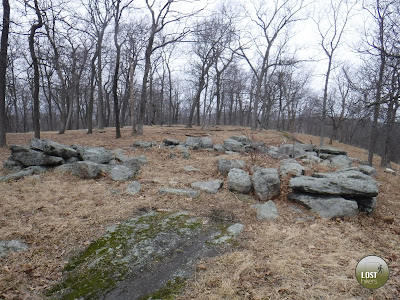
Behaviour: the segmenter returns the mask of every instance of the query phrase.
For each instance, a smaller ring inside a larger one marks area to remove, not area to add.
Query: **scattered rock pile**
[[[376,197],[378,194],[378,183],[369,175],[374,174],[373,168],[363,166],[359,168],[349,168],[329,173],[316,173],[312,176],[302,176],[290,179],[290,186],[295,192],[287,197],[292,200],[303,204],[316,212],[323,217],[334,217],[351,216],[355,214],[358,210],[371,213],[376,205]]]
[[[145,156],[131,157],[125,157],[120,149],[113,152],[107,150],[101,147],[87,147],[75,145],[71,146],[67,146],[50,140],[38,139],[32,139],[29,146],[21,146],[15,145],[10,147],[11,155],[2,166],[15,172],[0,178],[0,181],[4,181],[17,179],[34,174],[38,174],[50,167],[56,167],[56,171],[61,172],[65,172],[70,171],[74,174],[84,179],[92,179],[97,178],[105,174],[109,174],[111,179],[118,181],[125,181],[130,179],[138,173],[141,165],[147,164],[148,162]],[[141,142],[136,144],[140,145],[144,146]],[[149,146],[153,145],[151,142]]]

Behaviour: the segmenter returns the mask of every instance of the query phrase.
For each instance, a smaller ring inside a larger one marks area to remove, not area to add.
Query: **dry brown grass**
[[[399,178],[385,174],[380,168],[378,179],[381,184],[377,208],[371,216],[361,215],[356,219],[334,220],[317,219],[306,222],[293,220],[299,215],[290,208],[293,204],[286,200],[288,179],[283,182],[283,191],[280,197],[275,201],[281,216],[276,222],[259,222],[249,204],[258,203],[253,197],[235,195],[224,188],[216,196],[202,193],[198,199],[157,195],[157,189],[162,186],[188,187],[192,181],[222,178],[216,171],[216,162],[222,155],[206,151],[192,151],[190,161],[179,158],[169,159],[169,150],[154,148],[150,150],[126,150],[129,155],[146,155],[150,163],[141,169],[138,179],[143,188],[139,195],[132,196],[125,193],[126,183],[116,183],[107,178],[96,180],[81,180],[69,174],[60,175],[51,171],[41,175],[41,179],[26,178],[16,182],[0,183],[0,240],[20,239],[29,245],[29,250],[0,260],[0,298],[13,299],[41,299],[46,289],[61,278],[61,271],[68,259],[102,234],[106,227],[136,214],[145,209],[188,210],[199,216],[208,216],[218,210],[247,226],[241,238],[239,247],[226,254],[204,261],[207,270],[197,270],[195,279],[189,281],[180,299],[386,299],[400,299],[400,271],[399,257],[400,249],[399,228],[400,194]],[[167,137],[186,140],[186,134],[197,135],[210,135],[216,144],[233,135],[244,134],[255,140],[265,142],[270,145],[280,145],[284,139],[278,132],[266,131],[252,133],[249,129],[232,127],[209,128],[203,131],[199,128],[189,129],[182,127],[146,127],[144,137],[130,137],[128,128],[122,129],[123,138],[116,141],[112,127],[89,136],[83,131],[71,131],[59,136],[55,132],[43,133],[41,138],[47,138],[66,144],[101,146],[111,149],[130,146],[134,140],[161,141]],[[375,291],[364,290],[356,281],[354,271],[357,261],[369,254],[379,255],[389,263],[390,279],[384,287]],[[278,167],[279,161],[260,155],[237,155],[231,156],[243,159],[250,165],[255,163],[267,167]],[[27,144],[33,134],[8,134],[9,144]],[[350,156],[365,160],[365,151],[357,148],[333,144],[347,150]],[[188,173],[182,170],[187,164],[200,168],[199,172]],[[4,161],[9,155],[9,150],[0,149],[0,161]],[[295,135],[301,140],[307,142],[314,137]]]

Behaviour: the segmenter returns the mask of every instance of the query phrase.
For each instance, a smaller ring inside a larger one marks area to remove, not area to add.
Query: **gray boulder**
[[[32,149],[39,150],[43,152],[48,155],[61,157],[65,159],[67,159],[78,156],[78,152],[74,149],[71,147],[50,140],[40,139],[35,139],[37,138],[30,140],[30,146]]]
[[[10,148],[12,152],[11,159],[19,162],[25,166],[39,166],[54,165],[58,165],[64,163],[64,159],[60,157],[47,155],[43,152],[34,150],[28,147],[22,146],[11,146]]]
[[[78,145],[77,150],[82,160],[94,162],[98,164],[103,164],[108,163],[112,158],[113,160],[113,156],[111,152],[102,147],[79,147]]]
[[[81,178],[86,179],[92,179],[97,178],[101,176],[99,164],[89,161],[80,161],[73,163],[73,165],[72,170],[73,174]]]
[[[202,147],[201,142],[201,138],[199,137],[188,137],[185,143],[185,145],[191,149],[192,150],[197,150],[201,148]]]
[[[280,180],[277,169],[271,168],[259,168],[254,173],[252,177],[252,181],[255,193],[259,200],[264,201],[273,199],[279,196],[280,192]]]
[[[294,191],[315,194],[321,194],[351,197],[375,197],[378,193],[378,183],[372,178],[359,172],[335,172],[333,173],[317,173],[313,175],[316,177],[304,176],[297,177],[290,180],[290,186]]]
[[[136,171],[131,168],[121,165],[117,165],[113,167],[110,172],[110,178],[115,181],[126,181],[130,179],[135,176],[136,172]]]
[[[241,142],[238,141],[230,138],[223,141],[223,145],[226,150],[236,152],[244,152],[245,150],[245,145]]]
[[[279,173],[280,177],[284,178],[285,177],[289,174],[293,175],[295,177],[299,176],[304,175],[304,170],[306,169],[295,160],[293,159],[285,159],[287,160],[283,160],[280,166]]]
[[[288,199],[301,204],[308,208],[312,211],[316,213],[320,216],[324,218],[349,217],[356,215],[358,211],[358,207],[357,202],[345,199],[339,196],[317,195],[303,194],[299,193],[289,194]]]
[[[251,182],[249,174],[243,170],[235,168],[234,168],[229,171],[228,176],[228,183],[227,185],[229,190],[245,194],[249,194],[251,190]]]
[[[347,155],[347,152],[343,150],[337,148],[326,146],[322,146],[324,147],[318,147],[317,146],[316,151],[323,154],[336,155]]]
[[[132,181],[128,186],[127,185],[126,192],[132,195],[135,195],[139,193],[141,189],[142,188],[140,183],[137,181]]]
[[[4,169],[13,170],[18,170],[18,171],[22,169],[23,165],[23,164],[19,162],[12,159],[12,157],[10,157],[4,162],[3,163],[3,167]]]
[[[141,141],[135,141],[132,145],[132,147],[137,148],[150,148],[157,145],[156,144],[155,142]]]
[[[214,150],[221,153],[225,152],[225,149],[223,145],[219,144],[215,144],[213,148]]]
[[[293,158],[296,158],[301,156],[305,154],[306,153],[301,144],[295,143],[293,144],[285,144],[280,146],[279,149],[279,153],[287,155]]]
[[[261,221],[270,220],[274,220],[278,218],[279,214],[275,204],[273,201],[269,200],[269,201],[262,204],[256,204],[251,206],[257,209],[257,219]]]
[[[163,139],[165,140],[163,142],[165,146],[176,146],[180,144],[180,141],[175,139]]]
[[[250,139],[247,136],[243,135],[239,135],[237,136],[233,136],[229,138],[237,141],[245,145],[250,145],[252,143]]]
[[[345,155],[335,155],[328,158],[328,159],[333,167],[338,167],[336,168],[342,169],[352,167],[352,160],[350,159]]]
[[[199,195],[198,192],[192,189],[186,189],[168,188],[162,188],[158,190],[158,192],[160,195],[167,194],[171,194],[175,195],[184,196],[192,198],[196,198],[200,196]]]
[[[245,166],[245,162],[242,160],[235,160],[219,159],[218,162],[218,171],[221,175],[226,176],[229,172],[231,169],[235,168],[239,169],[244,167]]]
[[[210,193],[214,194],[218,192],[218,190],[222,187],[223,183],[223,181],[221,180],[210,180],[212,181],[207,181],[195,182],[191,184],[191,187],[195,189],[197,189]]]
[[[38,166],[31,166],[19,171],[0,177],[0,182],[5,182],[9,181],[18,180],[24,177],[42,173],[47,170],[46,169],[46,168]]]
[[[207,137],[202,137],[200,141],[201,145],[201,148],[206,149],[213,149],[213,142],[211,138]]]
[[[58,166],[54,169],[54,172],[64,174],[70,172],[74,171],[73,170],[73,163],[69,163],[65,164]]]

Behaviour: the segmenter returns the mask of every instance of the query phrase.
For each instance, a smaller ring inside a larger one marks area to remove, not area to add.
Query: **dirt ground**
[[[198,216],[217,216],[245,224],[245,231],[240,235],[239,246],[228,253],[203,261],[194,279],[189,281],[178,299],[400,299],[400,177],[387,174],[379,167],[379,157],[375,160],[380,188],[377,207],[371,215],[360,214],[357,218],[329,220],[316,217],[313,221],[295,221],[299,214],[291,208],[294,204],[285,199],[288,192],[288,179],[283,180],[281,196],[275,200],[280,216],[276,221],[262,222],[257,220],[256,211],[249,206],[258,202],[252,195],[246,196],[232,193],[224,186],[220,192],[214,195],[203,193],[197,199],[157,194],[159,187],[190,187],[190,183],[201,180],[225,179],[217,173],[217,159],[222,158],[239,158],[245,160],[249,168],[255,164],[267,167],[279,167],[279,161],[260,154],[236,154],[231,156],[203,150],[191,151],[191,159],[170,158],[170,150],[156,147],[149,150],[128,148],[135,140],[156,141],[159,145],[165,137],[185,141],[188,135],[211,137],[215,143],[221,143],[224,139],[234,135],[244,134],[253,140],[276,146],[291,142],[279,132],[271,131],[252,132],[249,128],[231,127],[194,128],[145,126],[144,136],[131,136],[128,128],[122,128],[122,139],[114,139],[114,129],[95,130],[93,135],[87,135],[84,130],[66,132],[63,136],[53,132],[43,132],[41,137],[66,144],[101,146],[111,150],[126,147],[126,155],[145,155],[150,163],[142,167],[137,179],[143,185],[139,195],[131,196],[124,191],[129,182],[115,182],[106,177],[95,180],[82,180],[70,174],[61,174],[49,171],[36,178],[28,177],[15,182],[0,183],[0,240],[21,240],[29,246],[29,250],[0,259],[0,299],[44,299],[46,290],[61,279],[63,266],[76,254],[104,232],[107,226],[113,225],[146,210],[187,210]],[[390,274],[388,282],[379,290],[368,290],[361,287],[355,278],[355,268],[358,261],[368,255],[378,255],[388,262]],[[333,142],[333,146],[347,150],[350,157],[366,160],[367,154],[365,150]],[[7,135],[8,144],[27,145],[34,133]],[[317,142],[317,138],[296,133],[296,138],[306,143]],[[5,161],[10,154],[9,149],[0,149],[0,162]],[[335,170],[328,167],[310,166],[309,172]],[[187,172],[183,169],[188,165],[200,168],[199,172]],[[3,169],[0,175],[7,174]]]

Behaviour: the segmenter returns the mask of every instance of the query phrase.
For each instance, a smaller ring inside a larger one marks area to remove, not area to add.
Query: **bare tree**
[[[261,60],[261,63],[258,67],[255,62],[252,62],[250,56],[245,52],[246,48],[243,44],[241,48],[241,54],[245,59],[249,65],[256,79],[252,119],[251,123],[251,127],[254,131],[257,127],[259,108],[259,104],[261,100],[263,82],[271,67],[280,62],[273,59],[273,48],[278,42],[280,37],[285,33],[284,31],[287,27],[300,19],[298,16],[300,11],[302,11],[306,4],[304,0],[283,0],[285,1],[274,0],[272,4],[264,1],[259,1],[253,0],[251,3],[252,9],[256,17],[252,20],[256,26],[260,29],[261,35],[263,42],[261,45],[257,45],[257,60]],[[281,47],[285,45],[285,43],[281,43]]]
[[[5,103],[6,87],[6,79],[7,59],[8,37],[9,32],[10,16],[10,6],[8,0],[3,0],[3,25],[1,38],[0,59],[0,147],[6,146],[6,107]]]
[[[329,7],[324,14],[320,16],[320,19],[316,22],[319,34],[321,39],[320,44],[328,60],[327,70],[325,74],[324,93],[323,98],[322,113],[320,135],[320,147],[324,145],[325,125],[327,110],[328,88],[334,55],[341,41],[350,17],[350,14],[356,3],[351,3],[347,0],[334,1],[330,0]]]
[[[35,138],[40,138],[40,115],[39,92],[40,82],[39,63],[38,58],[36,54],[34,44],[35,46],[35,35],[36,31],[43,26],[42,14],[39,8],[38,4],[38,0],[34,0],[34,8],[27,2],[27,5],[34,9],[37,17],[37,23],[33,23],[30,30],[29,41],[29,45],[30,53],[34,70],[34,76],[33,99],[33,120],[34,134]]]

